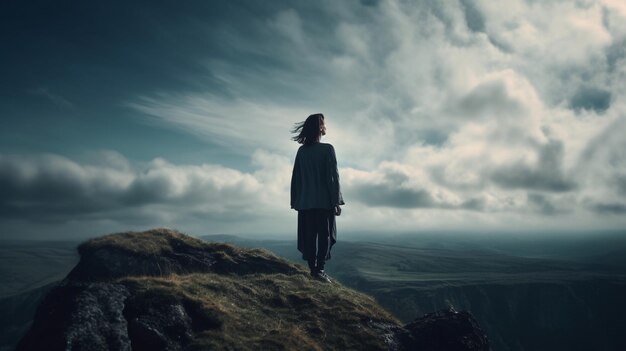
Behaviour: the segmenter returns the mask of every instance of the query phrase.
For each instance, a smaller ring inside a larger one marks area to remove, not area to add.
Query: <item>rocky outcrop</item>
[[[405,325],[403,329],[398,333],[400,341],[407,349],[414,350],[432,351],[437,350],[455,351],[472,350],[489,350],[489,343],[487,338],[482,331],[476,320],[466,311],[458,312],[453,309],[446,311],[441,311],[427,314]]]
[[[165,276],[173,274],[205,273],[209,272],[222,274],[279,273],[292,274],[298,271],[297,267],[283,260],[279,260],[272,254],[266,250],[252,249],[244,250],[232,245],[221,243],[209,243],[169,229],[156,229],[138,233],[133,232],[108,235],[90,240],[82,244],[78,248],[81,259],[77,266],[71,271],[67,278],[73,281],[100,281],[129,276]]]
[[[234,349],[311,350],[489,350],[488,342],[475,320],[466,312],[445,311],[424,316],[404,326],[370,297],[336,283],[327,284],[311,279],[306,268],[282,259],[265,250],[240,248],[227,244],[202,241],[171,230],[158,229],[145,232],[114,234],[91,240],[79,246],[81,261],[63,282],[50,291],[38,309],[32,326],[19,343],[17,350],[192,350]]]

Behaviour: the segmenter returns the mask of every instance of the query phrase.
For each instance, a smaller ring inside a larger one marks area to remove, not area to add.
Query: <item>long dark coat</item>
[[[309,145],[302,145],[298,150],[294,164],[291,181],[291,207],[299,212],[298,217],[298,250],[303,253],[303,258],[306,259],[306,230],[312,230],[312,226],[305,221],[305,216],[300,212],[304,210],[317,209],[328,209],[329,213],[324,222],[328,227],[330,238],[327,260],[330,258],[330,249],[336,242],[336,227],[335,216],[332,210],[336,206],[345,204],[340,188],[335,150],[331,144],[323,143],[316,143]]]
[[[325,255],[325,261],[328,261],[331,257],[331,252],[332,246],[337,242],[336,230],[336,226],[334,210],[330,209],[314,209],[310,210],[304,210],[298,211],[298,238],[297,245],[298,249],[302,254],[302,259],[307,260],[315,258],[316,249],[314,244],[307,248],[307,237],[314,238],[316,233],[324,233],[327,231],[329,234],[329,243]],[[320,252],[317,252],[318,255],[324,255]]]

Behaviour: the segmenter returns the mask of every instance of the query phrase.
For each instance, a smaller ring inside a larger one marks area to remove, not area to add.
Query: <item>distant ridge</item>
[[[231,234],[212,234],[210,235],[204,235],[200,237],[202,239],[208,241],[215,241],[228,242],[232,241],[251,240],[248,238],[246,238],[239,236]]]

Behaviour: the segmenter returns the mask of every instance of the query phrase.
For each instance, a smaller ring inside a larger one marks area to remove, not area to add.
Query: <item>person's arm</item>
[[[297,197],[299,188],[300,180],[299,156],[299,152],[296,156],[292,173],[291,184],[291,202],[290,200],[291,207],[293,210]]]
[[[335,151],[332,145],[330,145],[329,160],[328,168],[329,172],[329,190],[330,188],[332,206],[335,210],[336,215],[341,215],[341,209],[339,205],[345,205],[340,188],[339,177],[336,158]]]

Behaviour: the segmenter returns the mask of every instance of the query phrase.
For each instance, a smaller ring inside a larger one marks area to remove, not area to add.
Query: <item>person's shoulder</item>
[[[334,148],[332,144],[328,143],[320,143],[319,144],[324,146],[322,147],[328,148],[326,149],[334,150]]]
[[[301,156],[303,152],[303,146],[305,145],[302,145],[297,149],[296,154],[296,158],[302,157]]]
[[[335,150],[332,144],[327,143],[323,144],[325,145],[326,152],[330,153],[332,156],[334,158]]]

